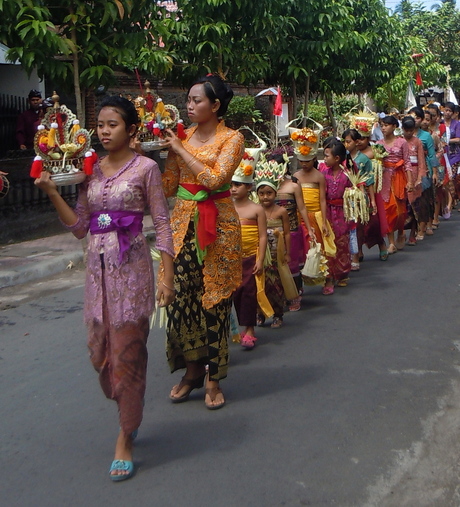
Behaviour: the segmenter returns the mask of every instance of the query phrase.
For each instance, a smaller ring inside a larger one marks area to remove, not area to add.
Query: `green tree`
[[[303,1],[297,0],[289,3],[287,13],[298,21],[296,33],[279,40],[277,45],[268,49],[272,71],[267,80],[272,83],[278,81],[290,89],[295,104],[298,94],[304,94],[305,99],[303,109],[307,113],[310,92],[320,94],[324,97],[331,121],[333,122],[332,98],[334,94],[372,92],[397,73],[407,52],[401,20],[391,15],[380,0],[371,0],[367,2],[354,2],[347,0],[312,0],[306,9]]]
[[[178,58],[172,74],[174,79],[188,83],[192,77],[212,72],[216,72],[235,82],[242,84],[256,83],[268,73],[270,64],[267,58],[267,48],[294,31],[294,20],[285,14],[284,4],[293,0],[284,2],[241,0],[177,0],[178,10],[175,16],[165,20],[168,35],[163,38],[163,42],[169,50],[177,54]]]
[[[450,67],[450,75],[453,88],[460,88],[460,54],[458,50],[460,46],[460,13],[453,2],[442,2],[436,11],[429,11],[416,3],[412,3],[408,0],[404,0],[404,8],[400,13],[406,35],[416,38],[418,46],[422,46],[426,49],[421,51],[412,45],[412,53],[425,53],[425,56],[421,62],[422,75],[425,74],[424,81],[433,85],[437,84],[443,86],[446,82],[447,74],[436,69],[434,73],[430,72],[429,67],[434,63],[442,67]]]
[[[408,53],[398,73],[389,81],[381,86],[373,95],[379,110],[387,111],[393,107],[403,110],[405,106],[405,101],[406,93],[410,80],[414,80],[416,71],[416,67],[414,61]],[[425,84],[431,84],[438,83],[445,79],[445,69],[431,52],[424,41],[418,37],[408,36],[407,41],[413,52],[424,55],[419,62],[419,68]]]
[[[164,29],[161,21],[167,14],[160,8],[152,11],[152,2],[144,0],[110,0],[103,2],[90,2],[83,0],[66,1],[62,0],[0,0],[0,41],[9,47],[8,58],[13,61],[18,60],[29,73],[36,68],[40,77],[48,77],[56,87],[75,91],[77,103],[77,114],[84,124],[84,112],[83,101],[87,90],[113,82],[113,70],[124,62],[128,64],[135,61],[144,69],[165,74],[172,68],[174,55],[168,53],[160,44]]]
[[[431,9],[437,11],[435,10],[439,10],[442,6],[444,4],[450,4],[455,7],[456,5],[456,0],[441,0],[441,3],[437,3],[432,5]]]

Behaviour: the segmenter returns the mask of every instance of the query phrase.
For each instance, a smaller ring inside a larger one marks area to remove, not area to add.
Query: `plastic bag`
[[[324,275],[321,271],[321,261],[322,257],[321,250],[321,245],[315,241],[311,241],[310,244],[310,248],[307,254],[305,264],[302,270],[302,275],[311,278],[317,278]]]

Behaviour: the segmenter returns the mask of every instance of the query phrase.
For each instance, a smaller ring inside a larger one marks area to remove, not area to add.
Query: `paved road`
[[[184,404],[170,405],[167,394],[180,375],[169,375],[164,356],[164,332],[155,328],[149,342],[150,358],[145,417],[135,451],[137,475],[126,483],[112,484],[107,475],[118,428],[115,405],[104,398],[87,358],[82,317],[82,272],[65,273],[51,285],[19,287],[0,292],[0,300],[11,302],[0,311],[0,445],[1,453],[0,504],[9,507],[39,507],[132,505],[165,507],[340,506],[450,507],[460,505],[458,479],[460,472],[460,367],[458,246],[460,235],[460,212],[443,224],[435,236],[391,257],[387,263],[379,262],[376,251],[367,252],[361,271],[354,275],[348,288],[338,289],[333,297],[323,297],[318,288],[307,288],[301,312],[286,315],[283,329],[259,328],[259,346],[251,352],[232,345],[230,377],[222,384],[229,404],[215,413],[205,409],[200,391]],[[65,288],[68,275],[73,288]]]

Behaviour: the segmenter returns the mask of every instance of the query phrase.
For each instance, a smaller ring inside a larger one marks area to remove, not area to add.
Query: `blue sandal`
[[[127,480],[133,476],[134,470],[133,462],[124,460],[114,460],[111,466],[109,471],[110,479],[115,482]],[[111,473],[113,471],[129,472],[125,474],[119,474],[115,475]]]

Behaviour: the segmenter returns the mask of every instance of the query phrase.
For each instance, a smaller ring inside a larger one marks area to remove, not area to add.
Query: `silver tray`
[[[81,171],[76,172],[68,173],[63,173],[51,174],[51,178],[57,186],[75,185],[83,182],[86,178],[86,174]]]
[[[164,142],[160,141],[145,141],[140,143],[141,149],[146,152],[151,151],[160,150],[165,148]]]

